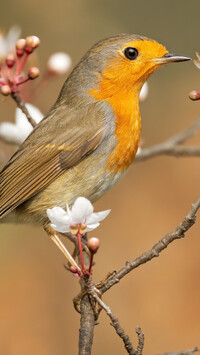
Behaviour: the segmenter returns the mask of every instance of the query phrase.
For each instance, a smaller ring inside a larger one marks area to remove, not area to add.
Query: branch
[[[190,156],[200,156],[200,147],[189,147],[181,146],[179,145],[187,140],[196,133],[199,128],[200,130],[200,119],[199,117],[194,124],[184,131],[163,142],[159,144],[157,144],[151,147],[142,149],[137,155],[136,153],[135,160],[136,162],[141,161],[143,161],[154,157],[160,155],[168,155],[177,157]]]
[[[134,269],[143,264],[158,256],[167,246],[175,240],[185,237],[185,232],[191,228],[195,222],[196,218],[196,214],[200,206],[200,197],[192,206],[189,212],[181,223],[177,227],[175,230],[167,234],[157,243],[149,250],[145,252],[134,260],[126,263],[122,268],[101,287],[99,289],[102,294],[109,290],[113,286],[119,282],[122,278]]]
[[[13,98],[17,105],[19,109],[23,110],[22,111],[26,116],[28,120],[34,129],[35,126],[36,128],[37,123],[35,121],[29,113],[29,112],[26,107],[25,104],[21,98],[19,94],[20,93],[14,92],[12,92],[11,95],[12,99]]]
[[[89,297],[87,294],[82,298],[80,306],[81,316],[79,334],[79,355],[90,355],[91,353],[92,346],[93,342],[93,335],[94,331],[95,319],[94,313],[90,303]]]
[[[192,348],[194,349],[180,351],[176,352],[169,352],[161,354],[159,355],[190,355],[194,354],[194,353],[199,351],[200,350],[196,347]]]
[[[95,299],[98,303],[105,311],[109,317],[111,321],[111,325],[114,327],[116,332],[123,341],[124,345],[125,348],[128,354],[133,355],[142,355],[142,352],[144,344],[144,336],[140,327],[135,330],[138,335],[138,345],[137,350],[134,349],[129,337],[125,332],[123,328],[120,325],[119,321],[117,317],[111,310],[101,299],[98,295],[96,291],[95,287],[91,282],[91,280],[87,280],[90,282],[86,282],[86,286],[87,292],[91,295],[93,299]]]

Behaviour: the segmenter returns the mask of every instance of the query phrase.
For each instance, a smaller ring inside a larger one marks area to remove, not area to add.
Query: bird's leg
[[[75,310],[79,313],[81,313],[80,308],[81,301],[83,297],[87,294],[88,294],[94,314],[96,321],[98,318],[98,316],[102,308],[101,307],[96,301],[94,296],[95,294],[99,297],[101,298],[101,292],[96,287],[92,281],[92,279],[90,275],[85,274],[81,280],[82,284],[82,291],[73,299],[73,303]]]
[[[69,263],[71,266],[75,266],[77,269],[77,273],[80,273],[81,275],[81,271],[78,265],[75,261],[74,259],[63,244],[54,230],[49,224],[48,224],[44,226],[44,229],[47,233],[51,239],[57,246],[61,251],[67,259]]]

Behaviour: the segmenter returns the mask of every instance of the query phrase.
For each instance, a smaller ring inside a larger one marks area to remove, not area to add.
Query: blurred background
[[[78,354],[78,342],[79,314],[73,309],[72,298],[78,294],[80,288],[77,279],[64,269],[64,258],[48,238],[42,229],[28,226],[2,225],[1,229],[0,248],[0,355],[51,355]],[[22,28],[22,38],[33,34],[40,37],[41,45],[37,50],[39,68],[44,71],[48,56],[57,51],[64,51],[71,55],[74,66],[89,47],[102,38],[121,33],[139,33],[155,39],[165,45],[170,52],[195,57],[195,51],[200,50],[199,31],[200,0],[187,1],[177,0],[159,1],[107,0],[95,1],[90,0],[24,1],[7,0],[1,8],[0,19],[0,26],[6,33],[12,25],[17,24]],[[109,271],[121,268],[127,260],[135,258],[151,247],[168,232],[173,230],[186,215],[191,205],[200,195],[200,158],[187,158],[159,157],[148,161],[133,164],[124,178],[105,196],[95,204],[95,210],[99,211],[111,208],[111,213],[98,229],[89,234],[100,238],[101,247],[96,257],[93,277],[95,282],[103,279]],[[200,242],[200,213],[198,213],[196,225],[187,233],[187,238],[175,242],[157,258],[137,269],[106,294],[103,299],[118,316],[122,326],[132,339],[135,346],[137,342],[135,327],[140,325],[145,335],[145,354],[151,355],[174,350],[188,349],[200,344],[200,260],[199,256]],[[188,97],[188,92],[194,89],[200,89],[200,72],[191,62],[165,66],[149,79],[149,94],[147,100],[141,104],[142,122],[142,136],[146,147],[164,140],[186,128],[196,120],[200,113],[200,102],[191,102]],[[102,312],[95,330],[93,354],[112,353],[119,355],[125,353],[122,343],[111,326],[108,317]],[[60,77],[49,84],[33,103],[45,114],[53,104],[65,79]],[[15,104],[10,98],[0,100],[0,120],[14,122]],[[14,151],[14,147],[1,143],[0,159],[5,162]],[[200,144],[198,133],[188,144]],[[72,246],[66,240],[66,244],[72,251]]]

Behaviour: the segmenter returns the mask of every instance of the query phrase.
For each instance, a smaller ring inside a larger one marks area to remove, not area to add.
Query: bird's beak
[[[159,58],[156,58],[154,59],[157,64],[164,64],[176,62],[187,61],[192,59],[189,57],[184,56],[180,55],[173,54],[169,53],[166,53],[166,54]]]

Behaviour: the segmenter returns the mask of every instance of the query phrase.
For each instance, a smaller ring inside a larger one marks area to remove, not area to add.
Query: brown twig
[[[37,124],[30,114],[26,107],[24,102],[18,92],[12,92],[11,95],[12,99],[13,98],[17,105],[22,111],[26,116],[28,120],[34,129],[35,126],[36,127]]]
[[[141,328],[139,327],[137,327],[136,330],[136,332],[138,336],[138,342],[137,351],[137,355],[141,355],[143,354],[144,342],[144,335]]]
[[[105,310],[111,321],[111,324],[114,328],[116,332],[123,341],[124,345],[125,348],[128,354],[133,355],[139,355],[143,354],[141,352],[139,353],[134,349],[129,337],[125,332],[123,328],[121,327],[118,319],[116,315],[111,311],[110,307],[106,305],[98,295],[95,288],[95,285],[92,284],[90,279],[90,281],[87,287],[87,282],[86,285],[88,293],[92,296],[92,298],[96,300],[96,301],[101,307],[101,308]],[[138,334],[139,341],[137,342],[141,344],[140,339]],[[139,345],[139,349],[141,348]]]
[[[194,347],[193,349],[180,351],[174,352],[168,352],[166,354],[166,352],[159,355],[190,355],[194,354],[194,353],[199,351],[198,347]]]
[[[156,257],[158,257],[161,252],[172,242],[177,239],[183,238],[185,236],[185,232],[189,230],[195,222],[197,212],[200,207],[200,197],[192,206],[189,212],[181,223],[177,227],[175,230],[167,234],[157,243],[149,250],[145,252],[140,256],[136,258],[136,259],[126,263],[122,268],[101,287],[100,290],[102,294],[109,290],[113,286],[118,283],[121,279],[131,271],[141,265],[147,262]]]
[[[136,156],[134,161],[138,162],[142,161],[161,155],[168,155],[176,157],[196,156],[200,156],[200,147],[191,147],[181,146],[179,145],[187,140],[196,133],[200,127],[200,118],[196,120],[194,124],[184,131],[159,144],[157,144],[151,147],[142,149]]]

